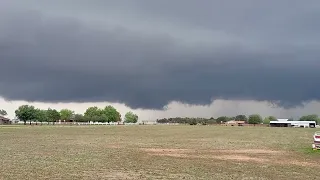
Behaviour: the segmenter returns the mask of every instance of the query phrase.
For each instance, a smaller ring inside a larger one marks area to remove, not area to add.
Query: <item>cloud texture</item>
[[[0,95],[9,100],[21,100],[47,102],[100,102],[104,101],[124,103],[132,108],[160,109],[172,101],[178,101],[190,104],[209,104],[215,99],[272,101],[284,107],[291,107],[307,101],[320,99],[319,63],[320,51],[320,1],[289,1],[283,0],[255,1],[247,0],[239,1],[205,0],[201,1],[181,0],[171,1],[167,0],[157,1],[138,0],[134,1],[111,1],[93,0],[89,1],[79,0],[76,4],[72,1],[41,1],[31,0],[24,2],[13,0],[0,0]]]

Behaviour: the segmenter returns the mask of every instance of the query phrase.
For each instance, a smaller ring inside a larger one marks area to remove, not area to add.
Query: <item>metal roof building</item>
[[[270,121],[270,126],[273,127],[301,127],[308,128],[306,127],[315,128],[316,126],[316,122],[314,121],[290,121],[287,119],[277,119],[277,121]]]

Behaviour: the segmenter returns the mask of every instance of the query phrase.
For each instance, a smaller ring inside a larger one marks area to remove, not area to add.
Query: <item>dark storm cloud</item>
[[[103,101],[122,102],[133,108],[161,108],[171,101],[179,101],[194,104],[208,104],[213,99],[243,99],[276,101],[281,105],[286,107],[299,104],[304,101],[320,99],[319,84],[320,24],[317,20],[320,16],[320,4],[316,1],[236,1],[171,1],[113,1],[80,1],[76,4],[71,4],[71,1],[27,1],[30,3],[20,4],[16,1],[0,0],[3,10],[0,17],[0,95],[7,99],[49,102],[70,102]]]

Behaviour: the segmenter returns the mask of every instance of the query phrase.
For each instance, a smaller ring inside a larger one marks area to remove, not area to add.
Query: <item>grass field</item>
[[[0,126],[0,164],[1,170],[0,179],[90,179],[94,180],[99,179],[274,179],[317,179],[320,174],[320,153],[311,150],[312,136],[316,129],[290,128],[242,127],[200,126],[172,126],[159,125],[155,126],[82,126]]]

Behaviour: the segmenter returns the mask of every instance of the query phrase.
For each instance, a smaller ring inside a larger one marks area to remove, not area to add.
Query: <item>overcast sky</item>
[[[320,65],[320,1],[316,0],[201,0],[163,0],[159,1],[141,0],[76,0],[0,0],[0,97],[0,108],[7,109],[10,116],[14,116],[14,108],[27,101],[34,102],[43,108],[52,107],[59,108],[66,107],[83,112],[87,105],[105,106],[111,103],[119,108],[124,113],[132,108],[142,117],[151,119],[167,116],[210,116],[261,113],[265,115],[288,116],[298,116],[308,113],[318,113]],[[277,107],[271,106],[269,102],[277,103]],[[162,109],[169,106],[169,110]]]

